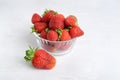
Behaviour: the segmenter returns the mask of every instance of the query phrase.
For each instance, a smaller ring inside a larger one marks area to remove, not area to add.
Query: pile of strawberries
[[[69,40],[73,38],[79,37],[83,35],[84,35],[84,33],[78,25],[77,23],[77,19],[74,15],[70,15],[65,18],[63,14],[60,14],[53,10],[46,10],[42,16],[38,15],[40,14],[34,13],[31,20],[34,26],[32,28],[32,32],[35,32],[41,36],[39,37],[46,39],[46,40],[55,41],[64,41]],[[56,66],[56,61],[55,57],[54,57],[44,50],[42,49],[37,49],[30,47],[30,49],[26,50],[26,56],[25,54],[24,59],[28,62],[32,63],[32,64],[35,68],[46,69],[51,69]],[[43,46],[46,50],[53,51],[51,52],[58,50],[56,49],[61,50],[66,50],[72,45],[70,44],[62,45],[61,47],[61,44],[57,44],[49,43],[49,45],[44,44]]]
[[[34,26],[33,28],[32,26],[32,32],[36,32],[41,35],[39,36],[41,37],[48,40],[53,41],[62,41],[69,40],[73,38],[79,37],[83,35],[84,35],[84,33],[82,29],[78,26],[77,22],[78,22],[76,17],[74,15],[70,15],[65,18],[63,14],[57,13],[56,11],[52,10],[45,10],[43,15],[42,16],[38,15],[40,14],[34,13],[31,20]]]

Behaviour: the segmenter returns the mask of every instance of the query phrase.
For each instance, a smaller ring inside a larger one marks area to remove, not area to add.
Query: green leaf
[[[58,42],[61,38],[62,34],[62,30],[61,29],[57,29],[56,31],[58,34]]]
[[[33,53],[32,52],[31,50],[26,50],[26,55],[29,56]]]
[[[37,32],[37,29],[36,31],[34,27],[35,26],[31,27],[32,31],[32,33],[35,32]]]
[[[32,50],[26,50],[26,56],[30,57],[28,58],[33,58],[34,56],[34,51]]]
[[[31,61],[31,59],[29,57],[25,56],[24,59],[26,62]]]
[[[70,30],[71,29],[65,28],[65,30],[69,32]]]
[[[42,16],[43,16],[49,12],[51,10],[49,9],[45,9],[45,10]]]
[[[48,32],[49,30],[49,28],[46,28],[45,31]]]
[[[66,28],[69,29],[73,28],[72,27],[72,25],[70,25]]]
[[[68,25],[70,26],[66,26],[68,27],[64,29],[69,32],[72,27],[72,25]]]
[[[27,50],[26,51],[26,56],[23,58],[27,61],[31,61],[34,56],[35,50],[35,49],[30,46],[28,47],[31,49]]]
[[[27,51],[26,49],[26,54],[24,58],[26,62],[31,62],[34,56],[35,52],[38,48],[34,48],[30,46],[29,45],[29,49]]]
[[[57,12],[53,12],[53,15],[59,14]]]

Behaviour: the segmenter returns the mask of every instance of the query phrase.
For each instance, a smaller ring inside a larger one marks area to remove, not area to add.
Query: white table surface
[[[120,0],[0,0],[0,80],[120,80]],[[78,39],[71,53],[68,54],[63,56],[57,57],[56,56],[57,62],[57,63],[54,69],[50,70],[42,70],[36,69],[25,63],[23,58],[25,54],[25,50],[28,49],[28,45],[31,45],[35,47],[37,46],[35,41],[35,37],[30,33],[31,22],[31,18],[32,14],[36,12],[42,14],[42,12],[46,9],[52,9],[64,14],[66,16],[70,14],[76,15],[78,19],[79,24],[83,30],[84,30],[85,34],[83,37],[79,38]]]

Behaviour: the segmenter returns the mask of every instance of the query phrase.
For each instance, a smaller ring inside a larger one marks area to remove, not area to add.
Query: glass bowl
[[[76,38],[70,40],[64,41],[53,41],[47,40],[43,38],[39,37],[39,35],[38,34],[34,32],[35,33],[33,33],[36,38],[37,43],[39,48],[41,48],[45,50],[52,55],[57,56],[69,53],[71,51],[76,40]]]

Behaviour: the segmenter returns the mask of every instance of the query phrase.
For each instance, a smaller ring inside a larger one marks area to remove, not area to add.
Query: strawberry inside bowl
[[[60,55],[68,53],[71,51],[74,44],[76,40],[76,38],[81,36],[85,34],[84,33],[83,30],[79,27],[77,22],[78,22],[77,18],[73,15],[70,15],[66,17],[64,17],[64,15],[57,12],[53,10],[46,10],[43,14],[42,16],[36,13],[33,14],[31,21],[33,24],[32,31],[35,36],[39,47],[40,47],[46,50],[53,55]]]
[[[53,41],[47,40],[38,36],[41,36],[39,35],[38,34],[34,32],[35,33],[33,33],[36,38],[36,39],[38,46],[38,47],[42,48],[47,51],[52,55],[56,55],[54,56],[66,54],[70,52],[71,51],[76,40],[76,38],[70,40],[64,41]]]

